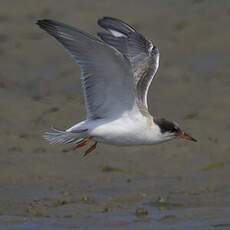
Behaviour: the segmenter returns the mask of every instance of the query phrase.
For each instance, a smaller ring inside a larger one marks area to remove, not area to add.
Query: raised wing
[[[82,72],[81,78],[83,85],[87,110],[87,117],[90,119],[105,118],[110,118],[118,116],[126,110],[131,110],[135,104],[135,90],[130,63],[120,52],[90,35],[75,28],[53,20],[39,20],[37,23],[40,27],[58,40],[75,59],[78,64],[80,65]]]
[[[154,76],[157,71],[159,63],[159,51],[157,47],[156,47],[141,34],[137,32],[134,28],[130,26],[121,20],[109,17],[105,17],[97,21],[99,25],[107,31],[98,33],[98,36],[106,43],[115,48],[128,58],[131,64],[135,83],[138,101],[141,105],[147,108],[147,97],[148,89]]]

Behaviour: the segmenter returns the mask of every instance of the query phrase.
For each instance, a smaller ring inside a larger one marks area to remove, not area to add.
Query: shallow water
[[[212,229],[214,230],[219,229],[226,230],[230,228],[230,222],[226,220],[229,219],[229,208],[218,208],[207,207],[203,208],[195,208],[175,210],[161,211],[154,209],[148,209],[148,216],[136,217],[131,211],[121,211],[109,213],[90,213],[86,216],[71,218],[67,217],[63,218],[58,217],[36,218],[32,218],[16,216],[1,216],[0,223],[0,229],[12,230],[17,229],[17,230],[38,229],[104,229],[131,229],[169,229],[176,230],[189,229],[208,230]]]

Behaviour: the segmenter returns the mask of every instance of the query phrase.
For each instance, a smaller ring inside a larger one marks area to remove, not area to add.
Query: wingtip
[[[47,21],[49,20],[45,19],[40,19],[38,20],[37,20],[35,24],[39,26],[41,28],[45,26],[46,24],[47,26]]]
[[[40,26],[40,24],[42,20],[38,20],[34,23],[39,26]]]
[[[97,21],[97,23],[100,27],[103,22],[105,18],[106,17],[101,17],[103,18],[99,18]]]
[[[118,21],[119,19],[112,17],[108,16],[104,16],[101,18],[99,18],[97,22],[99,26],[100,24],[100,26],[107,20],[109,20]]]
[[[47,21],[49,19],[41,19],[37,20],[35,24],[40,25]]]
[[[55,24],[53,20],[47,19],[41,19],[37,20],[38,21],[34,24],[36,24],[41,28],[42,28],[53,25]]]
[[[122,20],[120,19],[108,16],[103,16],[105,17],[100,18],[97,22],[99,26],[106,30],[114,30],[119,32],[125,35],[127,35],[131,32],[135,32],[136,31],[135,28],[134,28]]]
[[[119,20],[120,22],[120,19],[114,17],[108,16],[104,16],[100,19],[109,20]]]

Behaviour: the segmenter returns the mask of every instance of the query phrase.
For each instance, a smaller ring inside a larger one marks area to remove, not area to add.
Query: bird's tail
[[[64,131],[58,130],[53,128],[52,131],[48,132],[47,132],[43,135],[44,139],[45,139],[51,144],[63,144],[74,143],[78,143],[82,141],[85,137],[85,133],[87,130],[87,129],[75,131],[75,132],[68,131]]]

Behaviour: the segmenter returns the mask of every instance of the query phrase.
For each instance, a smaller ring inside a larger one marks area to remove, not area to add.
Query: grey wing
[[[88,34],[81,31],[75,28],[53,20],[39,20],[37,23],[40,27],[58,40],[75,59],[78,64],[80,65],[82,72],[81,78],[83,85],[87,110],[87,116],[89,119],[93,119],[118,116],[126,110],[131,110],[135,103],[135,90],[130,63],[120,52],[101,41]]]
[[[159,65],[159,50],[148,40],[141,34],[137,32],[134,28],[129,25],[121,20],[109,17],[105,17],[97,21],[99,25],[107,31],[98,33],[98,36],[105,42],[118,50],[127,57],[131,64],[132,68],[133,75],[136,87],[137,97],[139,102],[147,108],[147,97],[148,89],[150,85],[152,80],[156,73]]]

